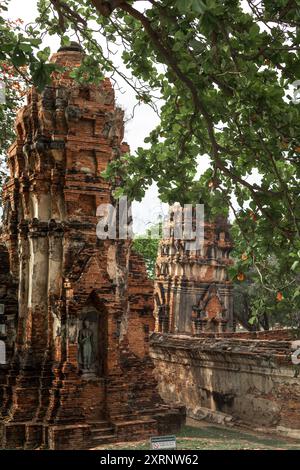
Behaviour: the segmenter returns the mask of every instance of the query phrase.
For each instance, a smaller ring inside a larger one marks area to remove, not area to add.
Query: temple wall
[[[9,253],[4,245],[0,244],[0,322],[0,341],[5,342],[6,361],[8,362],[12,355],[16,336],[15,326],[18,311],[17,298],[17,290],[18,288],[16,279],[10,274],[9,259]],[[1,369],[5,370],[5,366]]]
[[[165,335],[157,333],[152,335],[150,353],[156,367],[155,371],[159,384],[159,390],[163,399],[169,403],[185,405],[187,409],[187,415],[196,418],[206,417],[214,420],[223,419],[223,423],[233,420],[256,428],[272,430],[300,438],[300,383],[299,370],[291,362],[292,338],[286,331],[272,332],[240,335],[238,333],[217,335],[209,334],[198,337],[179,335]]]

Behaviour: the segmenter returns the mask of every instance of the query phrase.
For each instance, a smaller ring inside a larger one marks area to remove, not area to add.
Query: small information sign
[[[154,437],[150,438],[150,442],[151,450],[159,450],[176,449],[176,436],[164,436]]]

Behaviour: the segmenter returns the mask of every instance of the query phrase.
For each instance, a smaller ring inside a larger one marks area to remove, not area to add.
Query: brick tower
[[[64,72],[55,72],[51,85],[40,95],[35,88],[29,89],[26,106],[19,111],[16,123],[17,141],[10,149],[8,159],[10,178],[4,189],[4,224],[2,240],[8,249],[11,273],[18,282],[18,306],[13,353],[2,386],[2,446],[9,448],[31,448],[72,449],[90,447],[119,438],[128,439],[155,434],[180,425],[181,415],[179,411],[168,408],[159,397],[148,346],[149,333],[153,328],[152,283],[148,280],[144,264],[130,249],[130,240],[99,240],[96,235],[96,209],[101,204],[114,204],[111,185],[100,176],[111,159],[116,159],[129,150],[123,141],[123,112],[115,106],[114,92],[108,79],[100,85],[80,85],[70,78],[69,70],[80,65],[83,53],[79,45],[71,43],[69,47],[61,48],[52,58],[52,62],[65,67]]]
[[[186,249],[194,242],[194,238],[183,240],[174,238],[174,212],[170,220],[169,238],[163,239],[160,243],[156,267],[155,300],[156,331],[164,333],[175,333],[196,334],[206,331],[213,332],[232,331],[233,325],[232,285],[228,278],[227,267],[233,263],[229,256],[232,246],[229,234],[227,221],[220,217],[213,223],[204,222],[204,240],[196,250]]]

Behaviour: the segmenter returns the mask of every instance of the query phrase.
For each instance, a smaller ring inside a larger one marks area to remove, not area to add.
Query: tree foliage
[[[160,123],[145,140],[150,148],[141,148],[133,155],[127,155],[112,163],[105,173],[106,178],[123,177],[122,191],[132,198],[141,199],[146,189],[153,181],[157,183],[161,199],[170,202],[205,202],[208,212],[212,215],[232,209],[237,223],[236,238],[244,240],[252,268],[268,262],[270,256],[279,263],[279,270],[299,272],[300,250],[299,236],[300,214],[299,198],[300,156],[300,104],[293,96],[293,83],[300,78],[299,44],[300,40],[300,0],[149,0],[146,8],[139,7],[141,2],[118,0],[38,0],[39,16],[36,27],[28,27],[28,37],[16,31],[1,30],[1,60],[10,60],[16,69],[28,62],[30,78],[41,87],[47,82],[50,70],[47,61],[49,51],[34,52],[41,44],[42,33],[59,34],[63,44],[68,43],[70,34],[75,34],[86,50],[86,57],[75,78],[90,81],[103,78],[99,73],[99,63],[103,74],[120,75],[135,89],[138,101],[154,106],[156,97],[161,97]],[[201,177],[197,177],[197,167],[202,155],[210,155],[210,166]],[[122,59],[131,75],[126,76],[114,60],[115,49],[122,50]],[[272,289],[272,281],[262,269],[264,288]],[[292,296],[297,298],[297,283],[292,283]],[[279,275],[277,290],[281,287]]]
[[[283,246],[279,256],[275,255],[271,240],[269,240],[269,249],[264,249],[262,245],[258,243],[254,250],[240,234],[240,230],[235,222],[232,228],[232,235],[235,240],[235,246],[232,254],[235,262],[234,266],[229,270],[234,283],[233,301],[235,317],[241,325],[250,330],[265,329],[279,325],[291,326],[299,328],[300,324],[300,290],[299,286],[300,276],[298,270],[298,259],[300,254],[289,250],[288,246]]]
[[[139,235],[134,238],[132,246],[133,249],[142,256],[145,262],[148,275],[150,279],[155,279],[155,268],[158,251],[159,239],[152,237],[149,230],[145,235]]]
[[[10,21],[5,18],[5,12],[8,10],[9,0],[3,0],[0,5],[0,58],[1,70],[6,67],[14,69],[11,73],[16,74],[28,84],[35,84],[41,91],[50,81],[50,75],[54,68],[53,64],[47,63],[51,52],[50,47],[42,48],[42,40],[43,36],[40,30],[33,25],[29,25],[23,26],[23,22],[20,18],[16,21]]]

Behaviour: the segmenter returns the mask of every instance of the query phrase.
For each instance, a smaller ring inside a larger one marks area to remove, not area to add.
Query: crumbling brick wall
[[[17,297],[17,291],[18,287],[17,280],[12,275],[10,271],[9,258],[8,251],[4,245],[0,243],[0,267],[1,265],[0,277],[0,339],[5,340],[6,348],[6,358],[8,362],[12,356],[16,333],[17,316],[18,312]]]
[[[187,406],[187,414],[195,418],[211,417],[216,420],[218,413],[224,413],[224,423],[232,418],[235,422],[249,425],[253,428],[272,430],[296,437],[300,437],[300,383],[299,370],[291,361],[293,334],[287,330],[277,331],[250,333],[206,334],[196,337],[185,335],[164,335],[157,333],[153,334],[151,340],[151,357],[153,358],[161,395],[168,403],[179,403]]]
[[[27,103],[18,113],[16,122],[17,140],[10,148],[8,158],[10,177],[3,194],[4,212],[3,240],[7,248],[11,273],[18,277],[18,314],[13,352],[2,387],[2,445],[9,448],[22,447],[78,448],[90,445],[94,423],[107,422],[115,438],[120,435],[129,439],[141,433],[158,433],[161,414],[167,417],[170,410],[160,399],[149,353],[149,331],[153,329],[152,300],[153,284],[147,279],[144,265],[137,255],[131,253],[131,240],[98,238],[96,232],[98,220],[97,209],[101,204],[116,204],[113,194],[114,186],[100,175],[111,160],[118,158],[130,149],[124,141],[123,111],[115,106],[114,91],[109,80],[105,79],[99,86],[78,84],[70,76],[70,70],[80,65],[84,53],[78,45],[72,45],[55,53],[51,60],[65,69],[54,73],[51,84],[40,95],[34,87],[28,91]],[[87,335],[90,351],[88,362],[84,362],[80,334]],[[173,425],[181,425],[182,413],[173,410]]]

